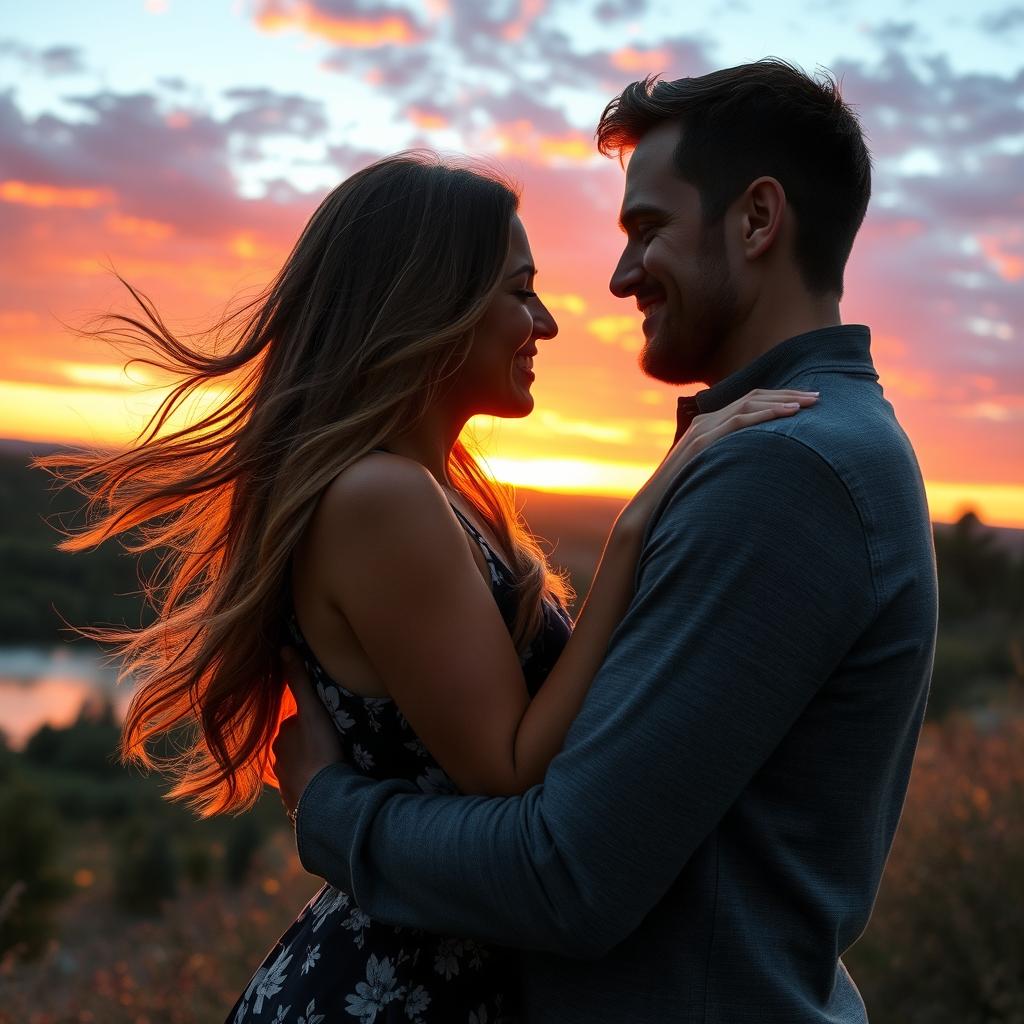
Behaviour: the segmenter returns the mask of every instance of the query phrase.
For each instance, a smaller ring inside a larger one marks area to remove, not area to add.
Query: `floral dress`
[[[373,921],[355,903],[350,894],[324,884],[271,950],[226,1018],[226,1024],[335,1024],[348,1020],[366,1024],[515,1024],[519,1019],[519,963],[517,951],[465,938],[445,936]],[[399,778],[411,780],[425,793],[457,793],[456,786],[421,742],[391,698],[358,696],[329,677],[312,653],[293,615],[289,626],[321,698],[341,734],[345,760],[357,770],[376,779]],[[529,692],[535,694],[564,647],[572,627],[562,610],[545,605],[543,627],[521,662]],[[493,596],[506,623],[511,627],[518,606],[514,576],[467,518],[453,506],[457,518],[482,549],[488,566]]]

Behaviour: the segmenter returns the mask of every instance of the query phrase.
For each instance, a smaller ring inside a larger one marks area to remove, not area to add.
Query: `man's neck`
[[[719,358],[710,367],[705,379],[709,387],[739,371],[770,350],[790,338],[816,330],[841,325],[838,296],[832,295],[818,297],[806,297],[800,302],[781,302],[770,300],[756,305],[719,348]]]

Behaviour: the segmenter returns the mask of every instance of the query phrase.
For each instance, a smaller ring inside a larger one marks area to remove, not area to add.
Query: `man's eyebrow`
[[[505,280],[509,280],[525,273],[529,276],[535,276],[539,273],[532,264],[527,263],[508,275]]]
[[[620,231],[627,232],[631,224],[644,217],[651,217],[657,219],[664,219],[666,215],[665,211],[659,207],[652,204],[636,204],[623,210],[619,219]]]

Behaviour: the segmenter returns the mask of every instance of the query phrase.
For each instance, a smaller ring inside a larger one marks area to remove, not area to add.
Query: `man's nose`
[[[644,268],[639,254],[632,245],[627,245],[621,256],[609,282],[609,288],[613,295],[620,298],[626,298],[636,293],[644,276]]]
[[[533,337],[540,339],[552,339],[558,334],[558,326],[553,316],[541,300],[537,297],[534,301],[531,311],[533,318]]]

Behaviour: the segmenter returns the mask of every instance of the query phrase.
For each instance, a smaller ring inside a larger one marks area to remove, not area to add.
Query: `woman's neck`
[[[387,440],[385,444],[388,450],[421,463],[434,477],[440,486],[447,489],[452,487],[448,474],[449,455],[465,424],[466,419],[446,415],[443,410],[437,409],[429,411],[413,429]]]

